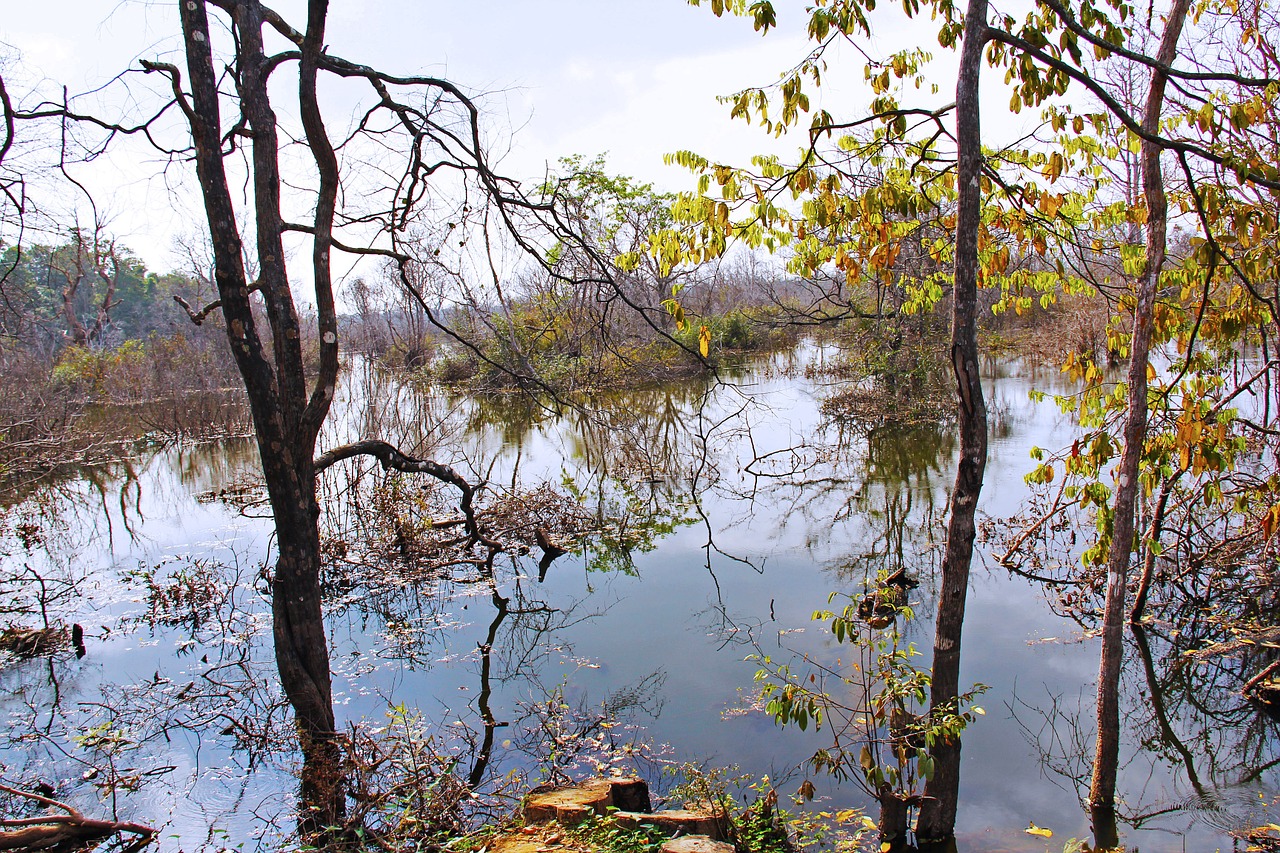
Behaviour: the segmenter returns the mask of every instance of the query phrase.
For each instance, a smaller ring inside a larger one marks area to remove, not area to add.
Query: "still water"
[[[464,567],[414,577],[384,564],[354,560],[373,502],[352,467],[326,474],[326,526],[345,542],[346,565],[331,578],[328,618],[339,726],[409,721],[434,734],[437,748],[473,769],[488,719],[493,737],[486,778],[556,765],[579,773],[610,759],[647,773],[660,788],[660,766],[683,761],[736,766],[755,780],[767,774],[785,795],[811,777],[820,809],[872,806],[857,786],[806,773],[803,760],[830,741],[826,731],[781,730],[753,704],[754,656],[825,663],[849,654],[813,616],[832,592],[863,593],[876,572],[905,568],[920,579],[907,637],[926,653],[955,442],[943,431],[874,432],[823,427],[820,403],[832,390],[802,371],[824,352],[806,348],[757,362],[719,381],[597,396],[584,414],[560,416],[525,400],[458,396],[406,387],[367,367],[352,367],[322,446],[376,434],[491,484],[493,494],[547,487],[610,524],[608,537],[589,538],[540,574],[536,556],[498,558],[492,587]],[[49,484],[8,508],[0,551],[9,600],[27,595],[39,574],[52,616],[85,627],[87,656],[59,655],[0,664],[0,711],[6,718],[0,772],[9,783],[46,783],[85,810],[159,825],[166,850],[270,843],[288,828],[295,795],[293,753],[268,746],[291,733],[274,678],[261,568],[272,560],[271,527],[253,498],[253,445],[235,440],[218,446],[166,449]],[[1031,403],[1030,388],[1052,389],[1056,376],[992,365],[988,378],[993,438],[981,508],[988,537],[979,542],[965,628],[962,684],[984,683],[983,715],[965,735],[959,834],[962,851],[1054,851],[1090,833],[1080,800],[1087,786],[1099,642],[1046,604],[1040,585],[1000,569],[993,556],[1026,500],[1030,449],[1068,445],[1074,424],[1050,402]],[[1250,710],[1225,682],[1197,684],[1168,665],[1178,653],[1157,636],[1147,649],[1129,648],[1124,697],[1127,728],[1120,782],[1125,844],[1144,851],[1233,849],[1226,830],[1265,823],[1276,788],[1276,726]],[[608,709],[611,726],[549,745],[547,731],[563,734]],[[592,739],[640,746],[599,759],[573,750]],[[1030,822],[1054,831],[1050,840],[1024,832]]]

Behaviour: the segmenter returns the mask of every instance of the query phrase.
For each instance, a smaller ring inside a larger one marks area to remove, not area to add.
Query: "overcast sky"
[[[472,92],[482,92],[495,138],[506,138],[509,149],[501,165],[508,175],[533,178],[562,155],[609,153],[610,168],[676,190],[690,187],[684,171],[662,165],[662,154],[687,147],[724,162],[741,162],[761,150],[792,151],[802,140],[778,143],[740,121],[731,122],[716,96],[773,80],[805,54],[803,0],[778,0],[780,28],[762,39],[747,19],[715,18],[707,7],[695,8],[677,0],[332,0],[328,39],[331,52],[396,73],[428,72],[448,77]],[[177,12],[173,3],[156,0],[47,0],[43,3],[1,0],[0,39],[21,55],[21,69],[10,59],[6,73],[67,83],[73,93],[94,87],[145,57],[176,57]],[[154,267],[168,267],[169,229],[180,227],[185,217],[177,216],[167,224],[134,224],[127,211],[116,214],[130,244]],[[832,112],[849,114],[850,101],[864,101],[861,59],[852,55],[831,70],[831,84],[814,98],[837,99]],[[885,52],[904,36],[933,40],[934,26],[923,21],[907,31],[895,24],[884,28],[888,43],[868,47]],[[302,0],[286,0],[272,5],[300,26],[305,19]],[[948,103],[952,84],[942,80],[944,92],[930,102]]]

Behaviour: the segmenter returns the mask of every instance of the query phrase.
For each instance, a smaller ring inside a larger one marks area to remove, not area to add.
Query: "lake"
[[[350,367],[321,446],[377,435],[452,466],[535,513],[564,512],[581,526],[603,529],[539,572],[538,554],[499,557],[491,577],[466,565],[415,573],[414,531],[447,508],[444,492],[424,492],[408,477],[390,487],[369,465],[338,467],[325,475],[326,526],[334,558],[327,614],[340,729],[353,722],[431,737],[434,750],[487,779],[485,790],[515,794],[504,774],[584,773],[601,766],[627,766],[664,787],[662,768],[681,762],[735,766],[754,780],[766,775],[788,796],[808,777],[818,794],[809,810],[874,806],[859,787],[804,770],[806,757],[831,741],[827,730],[780,729],[755,701],[756,657],[833,669],[852,655],[813,615],[833,592],[862,595],[878,573],[904,568],[919,579],[904,637],[926,654],[956,444],[944,429],[862,430],[822,424],[821,402],[833,390],[804,368],[831,355],[807,344],[708,380],[592,396],[584,413],[563,415],[519,397],[477,397],[406,385],[360,361]],[[52,616],[85,626],[87,655],[61,653],[0,664],[0,708],[8,723],[0,757],[4,780],[28,786],[41,781],[91,815],[110,813],[159,826],[165,850],[271,845],[289,827],[296,790],[290,720],[276,684],[262,566],[272,560],[271,526],[254,487],[255,448],[239,440],[196,447],[166,447],[52,480],[9,506],[0,544],[6,602],[34,595],[38,575]],[[988,366],[991,443],[964,641],[962,685],[985,684],[981,715],[965,734],[958,839],[962,851],[1059,851],[1068,839],[1090,837],[1085,809],[1100,642],[1045,595],[1044,585],[1002,569],[996,558],[1027,504],[1031,448],[1070,445],[1074,424],[1051,401],[1031,402],[1032,387],[1053,391],[1061,379],[1014,363]],[[1275,821],[1277,725],[1248,706],[1222,668],[1178,666],[1177,631],[1156,626],[1142,643],[1130,638],[1122,700],[1126,729],[1119,787],[1123,842],[1142,851],[1208,850],[1238,846],[1225,832]],[[374,560],[392,546],[388,506],[400,525],[402,560]],[[1054,832],[1051,840],[1024,832],[1031,822]]]

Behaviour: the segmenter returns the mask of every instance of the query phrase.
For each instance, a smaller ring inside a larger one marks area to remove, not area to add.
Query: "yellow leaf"
[[[699,350],[703,358],[708,357],[711,338],[711,333],[708,326],[702,325],[699,330]]]
[[[882,842],[880,850],[881,850],[881,853],[888,853],[892,848],[892,844],[889,842]]]
[[[1051,838],[1053,834],[1052,830],[1045,828],[1036,826],[1032,821],[1025,831],[1026,833],[1046,838]]]

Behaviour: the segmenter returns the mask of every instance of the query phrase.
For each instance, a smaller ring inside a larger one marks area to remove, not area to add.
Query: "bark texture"
[[[955,484],[952,495],[935,630],[930,715],[954,712],[958,700],[962,633],[975,532],[975,516],[987,459],[987,413],[980,380],[976,323],[982,163],[979,94],[983,50],[988,40],[988,0],[969,0],[965,18],[956,103],[958,201],[951,343],[951,358],[957,384],[960,451]],[[934,776],[927,782],[917,826],[917,837],[921,846],[946,846],[954,835],[960,774],[960,741],[956,739],[933,744]]]
[[[1166,251],[1167,205],[1160,161],[1161,147],[1145,138],[1141,146],[1141,163],[1147,218],[1144,270],[1138,282],[1127,381],[1128,403],[1123,433],[1124,445],[1117,473],[1112,532],[1107,564],[1107,588],[1104,612],[1097,700],[1097,735],[1089,798],[1096,847],[1109,848],[1118,844],[1115,810],[1115,793],[1120,740],[1119,685],[1123,654],[1123,631],[1126,618],[1126,595],[1134,541],[1135,514],[1141,458],[1146,436],[1148,412],[1147,375],[1155,303]],[[1168,74],[1160,68],[1170,66],[1176,57],[1177,44],[1191,0],[1173,0],[1157,55],[1158,67],[1153,69],[1141,128],[1152,138],[1158,132]]]

